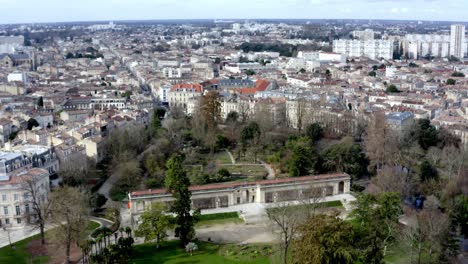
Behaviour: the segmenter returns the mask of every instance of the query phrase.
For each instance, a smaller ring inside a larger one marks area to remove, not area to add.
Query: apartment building
[[[170,108],[171,107],[180,107],[184,109],[188,108],[187,107],[188,100],[194,97],[198,97],[202,95],[203,87],[199,84],[192,84],[186,83],[184,84],[177,84],[172,87],[168,93],[168,99]]]
[[[371,59],[378,59],[382,58],[387,59],[393,59],[393,41],[389,40],[349,40],[342,39],[338,40],[333,40],[333,52],[343,54],[349,57],[367,57]]]

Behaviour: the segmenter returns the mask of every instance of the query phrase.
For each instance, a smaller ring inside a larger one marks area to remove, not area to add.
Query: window
[[[29,195],[27,192],[23,194],[23,198],[24,200],[28,200],[29,199]]]
[[[6,194],[2,194],[2,200],[3,202],[7,201],[7,195]]]
[[[4,211],[4,215],[8,215],[9,214],[8,210],[8,206],[5,206],[3,207]]]
[[[5,220],[5,224],[8,225],[10,224],[9,218],[6,218]]]
[[[21,224],[21,218],[17,218],[16,221],[17,219],[17,224]]]
[[[19,199],[19,194],[14,194],[14,201],[18,201]]]
[[[25,213],[28,214],[29,214],[30,211],[29,204],[26,204],[25,207]]]
[[[16,211],[16,215],[20,215],[21,214],[20,207],[21,206],[17,205],[15,207]]]

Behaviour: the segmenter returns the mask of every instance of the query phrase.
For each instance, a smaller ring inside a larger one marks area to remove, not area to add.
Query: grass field
[[[229,212],[225,213],[221,213],[211,214],[201,215],[200,220],[196,225],[197,227],[204,226],[208,226],[221,224],[232,223],[240,223],[238,224],[244,223],[243,219],[240,218],[238,213],[236,212]]]
[[[0,263],[5,264],[27,264],[32,263],[36,264],[49,263],[49,256],[35,257],[30,256],[26,249],[27,246],[30,241],[37,239],[41,236],[37,235],[31,237],[17,242],[12,245],[16,248],[12,249],[8,246],[0,248]]]
[[[91,233],[100,226],[100,224],[94,221],[90,221],[87,227],[87,232],[90,234]]]
[[[226,151],[221,151],[219,152],[214,154],[212,160],[216,161],[217,163],[224,164],[232,164],[232,161]]]
[[[17,242],[13,244],[14,249],[10,248],[10,246],[5,246],[7,247],[0,248],[0,264],[29,264],[31,263],[36,264],[48,263],[50,258],[49,256],[32,257],[28,252],[27,249],[28,244],[32,241],[41,238],[39,234],[33,236],[23,240]],[[100,225],[94,221],[90,221],[86,229],[89,234]]]
[[[388,246],[387,253],[384,259],[386,264],[401,264],[414,263],[418,263],[418,253],[416,248],[413,248],[413,255],[411,258],[411,248],[403,243],[395,243]],[[435,263],[434,259],[430,260],[427,252],[426,247],[423,247],[421,257],[420,263]]]
[[[199,248],[199,250],[193,253],[193,256],[185,252],[184,248],[180,248],[179,241],[168,241],[163,244],[161,248],[157,249],[153,243],[144,244],[135,246],[135,256],[130,263],[137,263],[171,264],[182,263],[186,264],[191,263],[228,264],[235,264],[239,263],[252,264],[264,264],[271,263],[270,259],[274,253],[270,245],[249,245],[245,246],[231,245],[221,245],[204,242],[196,242]]]

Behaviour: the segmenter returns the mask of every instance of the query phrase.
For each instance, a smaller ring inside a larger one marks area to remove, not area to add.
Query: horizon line
[[[309,21],[328,20],[340,20],[353,21],[351,20],[360,21],[402,21],[400,22],[409,21],[413,22],[446,23],[459,23],[468,24],[468,21],[450,20],[434,20],[412,19],[385,19],[377,18],[379,19],[365,18],[186,18],[188,19],[180,18],[168,18],[164,19],[120,19],[116,20],[108,19],[92,20],[70,21],[65,21],[33,22],[26,22],[4,23],[0,23],[1,26],[14,25],[41,24],[62,24],[85,23],[91,23],[96,22],[100,23],[105,22],[125,22],[166,21],[207,21],[211,20],[214,22],[218,20],[222,21],[225,20],[239,21],[242,20],[279,20],[299,20],[304,21],[311,20]]]

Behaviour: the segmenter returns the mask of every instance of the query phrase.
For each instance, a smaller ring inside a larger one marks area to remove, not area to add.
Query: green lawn
[[[225,213],[221,213],[211,214],[201,215],[200,220],[196,225],[197,227],[223,224],[232,223],[240,223],[238,224],[244,223],[243,219],[240,218],[238,213],[236,212],[229,212]]]
[[[199,248],[198,252],[193,252],[193,256],[185,252],[185,250],[179,246],[179,241],[169,241],[164,243],[162,247],[157,250],[154,243],[143,244],[135,246],[135,256],[130,263],[140,263],[144,264],[149,263],[160,264],[164,263],[171,264],[205,263],[210,264],[234,264],[238,263],[253,264],[264,264],[271,263],[271,255],[274,253],[270,245],[249,245],[245,246],[231,245],[221,245],[204,242],[196,242]]]
[[[100,227],[100,224],[99,223],[94,221],[90,221],[87,227],[87,231],[89,234],[93,232],[96,229]]]
[[[413,256],[411,261],[411,248],[403,243],[394,243],[388,247],[387,253],[384,259],[386,264],[399,264],[418,263],[418,253],[416,248],[413,248]],[[434,263],[434,260],[430,261],[427,251],[425,247],[423,247],[420,263],[430,263],[430,262]]]
[[[39,234],[33,236],[23,240],[13,243],[14,249],[13,249],[8,246],[0,248],[0,264],[28,264],[32,263],[34,264],[49,263],[49,256],[31,257],[26,248],[29,242],[40,238]],[[100,225],[94,221],[90,221],[86,229],[89,234]]]
[[[222,152],[215,153],[213,156],[212,160],[216,161],[217,163],[224,164],[232,164],[232,161],[226,151],[220,151]]]
[[[37,257],[33,258],[26,250],[26,247],[30,241],[34,240],[40,237],[40,235],[36,235],[31,237],[17,242],[12,245],[16,248],[12,249],[8,246],[0,248],[0,263],[5,264],[27,264],[32,263],[36,264],[43,263],[48,263],[50,257],[46,256]]]

